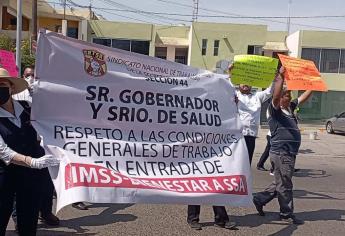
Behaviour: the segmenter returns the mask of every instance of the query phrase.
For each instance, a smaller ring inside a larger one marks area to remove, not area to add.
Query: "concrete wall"
[[[286,43],[289,50],[289,55],[292,57],[300,57],[300,50],[301,52],[300,45],[300,31],[298,31],[288,36],[286,40]]]
[[[247,52],[248,45],[265,45],[266,40],[267,26],[259,25],[232,24],[220,23],[212,23],[194,22],[191,29],[191,39],[189,65],[210,70],[214,70],[217,62],[218,61],[223,59],[232,60],[235,55],[242,54],[246,54]],[[219,56],[213,56],[214,40],[220,40],[219,51]],[[205,56],[201,55],[202,39],[208,39],[207,51]]]
[[[116,22],[96,20],[92,20],[90,23],[95,33],[95,37],[101,37],[117,39],[129,39],[152,40],[152,26],[154,25],[148,24],[137,23],[121,22]]]
[[[267,33],[266,40],[270,42],[284,42],[287,36],[287,31],[267,31]]]
[[[62,26],[62,21],[61,19],[49,18],[43,17],[39,17],[38,20],[38,27],[41,28],[45,28],[52,31],[55,31],[56,26]],[[67,28],[68,27],[78,28],[79,30],[79,23],[78,21],[74,21],[68,20],[67,22],[68,24]]]
[[[155,30],[157,34],[161,37],[170,37],[183,38],[188,39],[189,37],[190,26],[155,26]]]
[[[303,47],[318,48],[326,48],[345,49],[345,32],[318,31],[300,31],[300,50],[301,51]],[[345,74],[329,73],[322,73],[322,77],[326,82],[329,90],[336,91],[345,91]],[[299,56],[300,56],[301,52],[300,51]]]

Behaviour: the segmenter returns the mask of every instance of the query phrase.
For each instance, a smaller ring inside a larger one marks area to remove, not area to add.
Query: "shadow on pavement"
[[[310,199],[327,200],[345,200],[343,199],[335,198],[326,194],[322,193],[312,192],[304,190],[293,190],[293,194],[294,198],[305,199]]]
[[[42,230],[38,229],[37,232],[37,236],[67,236],[78,235],[89,236],[93,236],[97,234],[95,233],[88,233],[82,232],[84,233],[68,232],[57,231],[49,230]],[[18,236],[18,232],[17,234],[14,230],[9,230],[7,231],[6,232],[6,236]]]
[[[254,228],[264,224],[287,225],[283,229],[268,235],[291,235],[297,229],[298,225],[290,225],[286,223],[279,220],[279,212],[265,212],[266,216],[262,217],[257,214],[252,214],[241,216],[229,216],[231,221],[235,221],[239,227],[247,227]],[[340,221],[345,222],[345,219],[341,219],[345,216],[345,210],[327,209],[323,209],[321,210],[307,212],[295,213],[296,217],[306,222],[315,221]]]
[[[298,171],[294,173],[293,177],[302,177],[319,178],[324,178],[332,176],[333,175],[327,174],[328,173],[324,170],[308,169],[298,169]]]
[[[309,154],[316,153],[311,149],[300,149],[298,153],[303,154]]]
[[[103,211],[98,215],[94,215],[82,216],[82,217],[65,220],[61,220],[59,224],[63,227],[66,227],[74,230],[78,233],[82,233],[83,235],[89,230],[81,228],[84,226],[99,226],[111,224],[118,222],[122,222],[135,221],[138,217],[131,214],[113,214],[118,211],[124,209],[133,205],[134,204],[93,204],[89,206],[89,208],[102,207],[109,207]]]
[[[330,209],[324,209],[320,210],[307,212],[296,213],[295,215],[300,219],[306,221],[304,222],[317,221],[340,221],[345,222],[345,219],[341,219],[345,216],[345,212],[344,210]],[[288,226],[272,234],[270,234],[270,236],[277,235],[292,235],[292,233],[296,230],[298,226],[294,225],[288,225]]]

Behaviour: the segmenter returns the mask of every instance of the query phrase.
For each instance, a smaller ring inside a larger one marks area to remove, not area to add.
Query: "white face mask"
[[[29,77],[25,77],[25,79],[29,85],[30,87],[35,81],[35,80],[33,76],[27,76]]]

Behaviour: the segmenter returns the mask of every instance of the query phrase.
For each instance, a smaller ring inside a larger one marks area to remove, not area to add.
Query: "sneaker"
[[[191,222],[189,223],[188,223],[191,228],[195,230],[202,230],[202,225],[198,222]]]
[[[269,171],[263,167],[259,166],[257,166],[257,170],[264,171]]]
[[[73,207],[80,210],[88,210],[88,207],[82,202],[76,202],[78,203],[73,203],[72,206]]]
[[[265,216],[265,214],[263,210],[263,205],[262,205],[254,198],[253,197],[253,202],[259,215],[261,216]]]
[[[291,224],[300,225],[304,224],[304,221],[299,219],[294,216],[288,217],[284,217],[280,216],[281,221]]]
[[[46,224],[50,226],[58,226],[60,222],[59,218],[53,214],[51,213],[49,213],[47,214],[42,215],[41,213],[40,219]]]
[[[270,172],[269,175],[274,176],[274,173],[272,172]]]
[[[236,229],[236,224],[235,222],[227,221],[229,222],[221,223],[215,223],[214,226],[227,229],[234,230]]]

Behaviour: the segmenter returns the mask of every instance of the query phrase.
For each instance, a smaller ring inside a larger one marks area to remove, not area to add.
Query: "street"
[[[345,158],[344,147],[345,135],[331,135],[319,129],[317,140],[309,140],[309,133],[315,129],[306,127],[302,132],[302,143],[297,161],[296,168],[300,169],[293,178],[294,184],[295,211],[297,217],[305,221],[304,225],[298,226],[281,223],[278,219],[279,206],[276,199],[264,208],[267,216],[263,217],[258,216],[254,207],[248,208],[235,208],[227,207],[228,213],[233,221],[237,221],[238,229],[231,231],[213,226],[213,209],[209,206],[202,206],[200,220],[204,228],[200,231],[191,230],[186,221],[187,207],[183,205],[113,204],[89,204],[90,209],[86,211],[77,210],[69,206],[60,211],[58,215],[61,221],[61,226],[56,228],[46,227],[39,221],[38,235],[230,235],[329,235],[336,236],[345,235],[345,187],[344,174]],[[254,192],[263,190],[273,179],[268,172],[256,171],[256,164],[266,144],[266,130],[261,130],[257,143],[252,167],[253,173],[253,186]],[[16,235],[12,220],[10,220],[7,235]],[[269,168],[268,161],[265,168]]]

